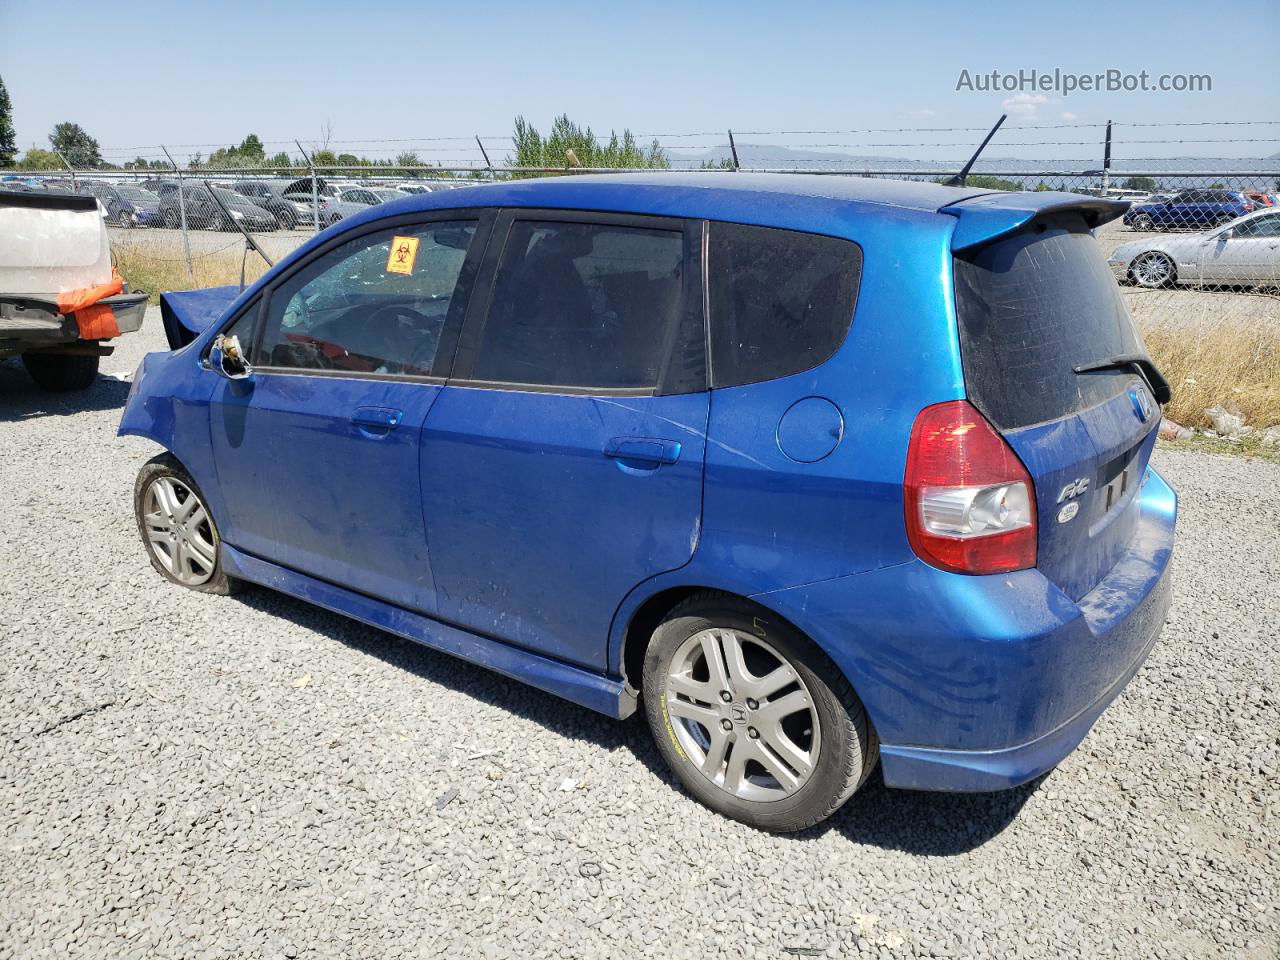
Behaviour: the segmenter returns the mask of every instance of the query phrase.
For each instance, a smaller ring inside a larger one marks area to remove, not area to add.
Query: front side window
[[[262,338],[254,363],[267,367],[418,376],[430,376],[440,337],[476,225],[475,221],[450,221],[399,227],[360,236],[325,253],[271,292]]]
[[[1244,222],[1235,227],[1232,235],[1237,238],[1256,237],[1275,237],[1280,236],[1280,214],[1258,217]]]
[[[860,279],[862,257],[860,248],[850,241],[787,230],[717,222],[709,224],[708,283],[712,357],[712,386],[726,387],[770,380],[809,370],[831,358],[843,341],[851,325]]]
[[[472,378],[481,381],[584,388],[655,388],[660,382],[682,307],[684,239],[681,231],[590,223],[514,221],[503,252]]]

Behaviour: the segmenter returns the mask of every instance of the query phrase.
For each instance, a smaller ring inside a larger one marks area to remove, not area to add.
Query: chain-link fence
[[[1280,161],[1223,161],[1207,169],[1202,161],[1184,170],[1167,161],[1144,169],[1132,164],[1069,173],[1055,160],[1014,170],[979,162],[967,185],[992,190],[1052,190],[1129,201],[1125,215],[1097,229],[1097,239],[1131,312],[1182,398],[1175,413],[1194,422],[1207,423],[1204,409],[1238,397],[1234,407],[1246,420],[1274,418],[1280,401]],[[372,206],[417,193],[467,189],[484,181],[561,174],[625,171],[593,168],[569,151],[558,167],[544,151],[532,164],[492,163],[480,140],[482,159],[436,165],[392,162],[316,165],[304,149],[305,163],[237,168],[147,169],[141,157],[128,169],[57,171],[24,175],[27,184],[96,195],[109,226],[117,264],[134,289],[157,291],[249,282],[315,232]],[[663,172],[699,174],[725,170],[946,181],[962,163],[891,162],[872,166],[821,156],[798,156],[795,145],[772,155],[767,147],[738,143],[730,135],[724,154],[693,153],[683,161],[678,147],[663,147]],[[246,233],[264,256],[247,250]],[[840,144],[804,141],[813,148]]]

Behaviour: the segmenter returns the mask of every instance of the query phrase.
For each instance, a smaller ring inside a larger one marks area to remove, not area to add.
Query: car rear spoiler
[[[1080,215],[1091,229],[1122,216],[1130,205],[1130,201],[1099,198],[1059,192],[1042,191],[981,194],[940,208],[939,212],[959,218],[952,239],[951,250],[956,254],[972,249],[1019,230],[1034,221],[1053,215],[1067,213]]]
[[[205,330],[221,318],[229,306],[238,299],[242,291],[238,286],[233,285],[181,292],[162,293],[160,300],[162,322],[170,348],[176,350],[191,342]]]
[[[99,203],[95,197],[58,191],[21,191],[0,189],[0,206],[19,207],[53,210],[96,211]]]

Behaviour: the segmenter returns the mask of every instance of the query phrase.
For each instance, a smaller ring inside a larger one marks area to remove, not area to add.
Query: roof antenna
[[[979,156],[1001,126],[1007,117],[1007,114],[1002,114],[980,145],[959,173],[944,181],[943,186],[964,187],[970,171]]]

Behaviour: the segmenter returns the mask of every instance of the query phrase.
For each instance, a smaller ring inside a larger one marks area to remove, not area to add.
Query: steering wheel
[[[414,337],[414,346],[406,359],[398,361],[401,373],[419,368],[419,360],[426,361],[425,367],[429,368],[438,344],[438,332],[441,325],[419,310],[396,304],[379,307],[369,314],[365,321],[370,327],[376,324],[385,317],[406,318],[412,321],[419,334]]]

